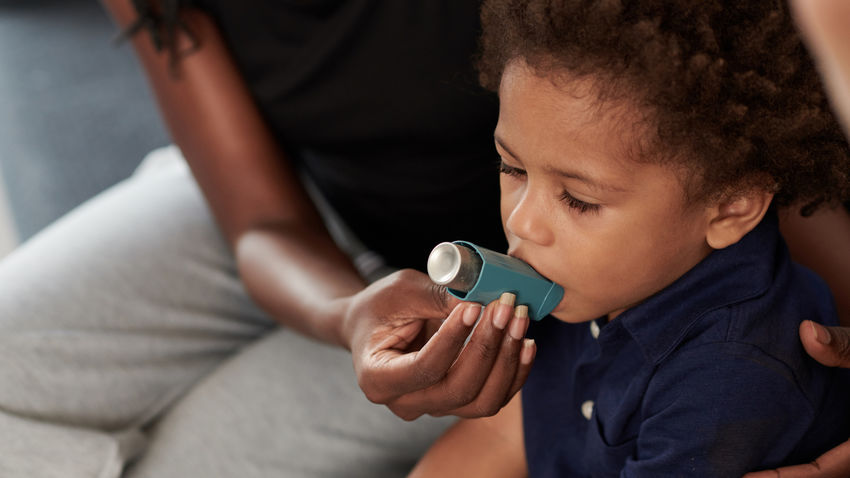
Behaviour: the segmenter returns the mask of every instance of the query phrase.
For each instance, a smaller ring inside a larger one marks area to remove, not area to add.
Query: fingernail
[[[516,307],[515,312],[515,316],[521,318],[527,318],[528,316],[528,306],[526,305],[520,305]]]
[[[828,330],[819,324],[812,321],[809,321],[816,340],[820,343],[825,345],[829,345],[832,339],[831,335]]]
[[[523,339],[522,349],[520,353],[520,362],[526,365],[531,363],[534,357],[535,351],[535,343],[533,339]]]
[[[516,308],[514,315],[514,318],[509,329],[509,335],[516,340],[521,340],[525,335],[528,326],[527,313],[527,306],[521,305]]]
[[[502,330],[506,327],[511,318],[513,311],[513,307],[516,298],[515,294],[508,292],[504,292],[500,296],[493,319],[493,324],[497,329]]]
[[[496,306],[493,318],[493,324],[497,329],[502,330],[506,327],[513,315],[513,308],[512,304],[507,304],[503,302],[504,294]]]
[[[462,317],[463,323],[467,326],[472,326],[476,321],[480,313],[481,306],[477,304],[470,304],[464,312]]]
[[[499,299],[499,303],[511,306],[513,306],[515,302],[516,297],[515,294],[509,292],[506,292],[502,293]]]

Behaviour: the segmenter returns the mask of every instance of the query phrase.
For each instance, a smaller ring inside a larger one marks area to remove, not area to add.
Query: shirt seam
[[[732,344],[749,348],[755,350],[762,356],[777,364],[793,378],[794,387],[799,395],[802,397],[807,406],[807,411],[811,414],[815,414],[817,407],[815,407],[810,398],[801,385],[800,379],[792,367],[788,365],[785,361],[766,351],[761,347],[752,343],[733,340],[727,340],[723,341],[714,341],[696,345],[691,348],[681,350],[682,353],[687,353],[695,351],[702,348]],[[657,368],[653,373],[653,375],[657,374],[660,368],[664,367],[665,364],[656,364]],[[761,365],[759,366],[763,368],[768,368]]]

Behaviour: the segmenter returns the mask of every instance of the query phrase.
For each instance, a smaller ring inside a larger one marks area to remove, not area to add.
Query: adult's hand
[[[799,332],[800,338],[807,353],[824,365],[836,367],[850,368],[850,327],[826,327],[811,321],[805,321],[800,325]]]
[[[797,24],[816,61],[837,117],[843,124],[846,133],[850,136],[850,31],[846,27],[850,17],[850,4],[845,0],[791,0],[790,4],[793,10]],[[824,365],[850,368],[850,327],[824,327],[805,320],[799,328],[800,338],[807,352],[814,358]],[[747,474],[744,478],[836,478],[850,476],[850,439],[810,463]],[[840,252],[846,250],[846,241],[839,238],[837,247],[826,247],[827,257],[801,261],[825,277],[838,301],[839,315],[845,325],[850,315],[846,303],[846,267],[838,260]],[[842,220],[846,225],[846,216],[833,211],[833,219],[825,223],[816,219],[814,224],[826,224],[838,226]],[[798,252],[811,245],[806,241],[800,241]],[[793,221],[785,221],[793,227],[786,227],[783,233],[794,232]],[[834,232],[836,228],[830,227],[830,232]]]
[[[495,414],[520,387],[529,371],[534,345],[522,347],[527,318],[512,320],[513,306],[489,306],[466,347],[477,305],[460,303],[432,284],[425,274],[404,270],[364,289],[365,284],[348,258],[332,240],[295,171],[259,111],[214,20],[201,11],[182,10],[181,20],[193,34],[177,31],[178,50],[198,49],[180,58],[176,71],[168,53],[156,49],[148,31],[141,31],[131,40],[155,93],[172,136],[181,149],[226,239],[233,248],[239,273],[248,294],[271,317],[293,330],[329,343],[347,346],[352,351],[355,368],[362,389],[371,400],[388,405],[400,417],[411,419],[423,414],[452,414],[469,417]],[[123,31],[139,18],[130,0],[102,0]],[[520,365],[520,354],[524,349],[526,361]]]
[[[769,470],[751,473],[744,476],[744,478],[845,478],[850,475],[850,440],[831,450],[821,456],[811,463],[780,468],[775,470]]]
[[[844,327],[825,327],[810,321],[805,321],[800,325],[799,332],[800,338],[807,352],[814,358],[824,365],[850,368],[850,328]],[[811,463],[786,467],[774,470],[769,470],[746,474],[744,478],[845,478],[850,476],[850,439],[839,446],[827,452]]]
[[[366,396],[373,402],[387,405],[395,414],[406,420],[412,420],[424,414],[476,417],[493,415],[510,400],[527,378],[535,350],[533,342],[523,339],[529,320],[525,313],[514,314],[513,296],[509,294],[483,308],[478,304],[463,302],[450,296],[443,287],[435,286],[426,275],[412,270],[401,270],[379,281],[352,297],[345,318],[344,334],[347,338],[359,383]],[[479,326],[473,327],[480,314]]]

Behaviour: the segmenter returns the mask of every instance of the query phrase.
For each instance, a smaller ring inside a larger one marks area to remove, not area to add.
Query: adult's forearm
[[[825,86],[830,96],[830,101],[837,116],[842,122],[846,133],[850,138],[850,30],[847,23],[850,18],[850,3],[845,0],[797,0],[791,2],[799,26],[819,69]]]
[[[222,231],[232,246],[243,233],[259,225],[293,221],[309,223],[318,228],[323,227],[320,218],[268,126],[264,121],[213,20],[201,11],[186,10],[181,12],[181,18],[191,35],[181,30],[175,39],[178,51],[184,52],[197,45],[197,49],[181,56],[174,67],[169,51],[157,51],[148,32],[143,30],[132,37],[132,43],[154,94],[163,118],[174,141],[179,146],[207,200]],[[129,0],[103,0],[119,27],[125,29],[137,16]]]
[[[850,326],[850,215],[845,208],[824,208],[805,218],[799,215],[796,209],[785,212],[781,217],[781,229],[794,259],[819,274],[828,284],[835,299],[841,323],[846,326]]]
[[[796,21],[819,69],[836,116],[843,124],[846,133],[850,139],[850,31],[847,27],[847,22],[850,17],[850,4],[845,0],[794,0],[789,3],[794,11]],[[802,218],[795,214],[791,214],[784,218],[783,232],[796,260],[811,268],[827,281],[835,298],[842,324],[850,327],[850,215],[844,207],[818,211],[812,218]]]
[[[354,268],[347,256],[338,249],[327,233],[316,229],[295,225],[278,224],[261,227],[248,231],[239,238],[235,249],[239,272],[248,292],[257,303],[281,323],[317,339],[345,347],[349,346],[347,338],[343,336],[342,323],[348,303],[347,298],[363,289],[366,285]]]
[[[277,139],[282,136],[268,128],[214,20],[200,10],[181,10],[181,20],[192,34],[178,32],[178,50],[193,46],[193,36],[200,48],[180,57],[176,68],[169,53],[155,50],[148,31],[141,31],[131,39],[170,133],[188,162],[222,232],[235,253],[238,269],[249,295],[276,320],[307,335],[351,349],[355,373],[366,396],[384,405],[408,420],[425,413],[454,413],[469,417],[491,413],[518,390],[530,370],[534,347],[505,331],[525,329],[527,317],[512,318],[512,325],[483,317],[469,338],[479,306],[462,305],[420,272],[404,269],[366,287],[346,255],[337,248]],[[130,0],[102,0],[122,30],[138,17]]]
[[[251,297],[274,318],[286,325],[324,341],[342,344],[339,332],[341,298],[364,287],[346,256],[335,246],[298,178],[262,117],[215,23],[202,11],[182,10],[181,18],[191,35],[181,30],[175,40],[183,53],[197,44],[198,48],[180,57],[175,67],[168,51],[157,51],[148,31],[141,30],[131,39],[172,137],[183,153],[222,231],[235,253],[240,273]],[[119,27],[124,29],[138,17],[129,0],[103,0]]]

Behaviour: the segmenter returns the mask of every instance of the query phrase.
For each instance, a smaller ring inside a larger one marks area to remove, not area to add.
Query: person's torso
[[[699,396],[724,381],[739,381],[751,390],[752,402],[715,403],[699,410],[693,423],[666,423],[677,440],[688,440],[689,432],[706,444],[705,435],[716,433],[719,441],[744,436],[759,423],[741,423],[735,408],[759,407],[758,401],[774,404],[793,398],[789,396],[768,396],[776,383],[747,382],[746,372],[734,364],[747,363],[761,372],[753,376],[786,383],[779,386],[801,391],[792,400],[816,404],[812,415],[800,406],[799,417],[783,417],[789,424],[784,436],[776,437],[756,467],[811,461],[820,452],[846,438],[848,431],[847,374],[820,366],[804,353],[798,337],[798,325],[803,318],[834,325],[837,321],[828,291],[811,273],[791,263],[781,241],[763,246],[750,237],[747,247],[766,262],[758,280],[752,273],[758,263],[735,262],[734,251],[726,251],[726,262],[711,258],[671,286],[671,297],[665,298],[666,290],[647,300],[649,311],[645,316],[627,316],[628,311],[607,325],[566,324],[548,317],[531,331],[539,346],[533,370],[523,390],[523,415],[528,460],[532,476],[619,476],[627,462],[665,458],[640,455],[641,430],[652,411],[668,406],[664,401],[699,401]],[[702,449],[692,476],[724,476],[711,470],[721,469],[737,457],[711,454],[711,449]],[[696,386],[660,381],[659,376],[674,377],[677,368],[705,379]],[[770,288],[750,294],[745,288],[760,281],[769,281]],[[759,446],[742,439],[740,452],[750,453]],[[683,463],[674,463],[666,470],[671,473]],[[770,232],[761,226],[762,240]],[[702,305],[682,306],[685,300]],[[647,319],[658,321],[647,325]]]
[[[266,121],[283,148],[314,181],[350,227],[368,245],[397,266],[423,266],[430,247],[443,240],[469,239],[498,250],[504,247],[498,211],[497,157],[491,141],[498,111],[496,96],[478,86],[474,63],[479,30],[478,1],[462,0],[397,1],[393,0],[301,0],[232,2],[221,0],[204,0],[202,6],[213,14]]]

